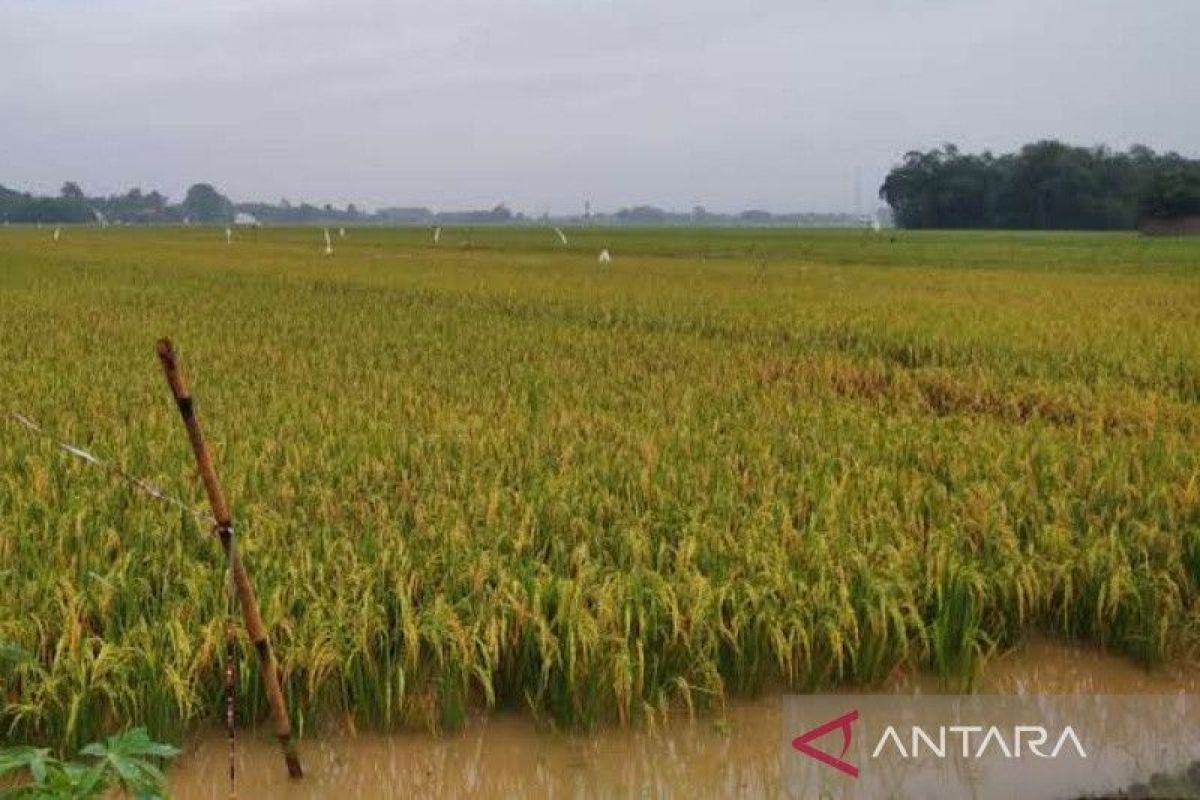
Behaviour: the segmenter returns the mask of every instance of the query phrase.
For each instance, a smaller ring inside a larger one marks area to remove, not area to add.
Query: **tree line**
[[[274,204],[262,202],[234,202],[209,183],[197,183],[189,187],[183,200],[176,204],[158,191],[144,192],[138,187],[125,193],[107,196],[87,196],[76,182],[63,183],[58,196],[42,196],[13,190],[0,185],[0,220],[16,223],[82,223],[101,222],[135,224],[166,223],[228,224],[240,214],[246,214],[261,222],[279,224],[332,223],[384,224],[439,222],[490,223],[522,220],[525,216],[511,212],[503,203],[488,209],[436,213],[426,208],[387,208],[365,213],[352,203],[341,209],[328,204],[319,206],[304,202],[293,204],[285,198]]]
[[[83,223],[103,221],[133,223],[194,221],[201,222],[231,220],[236,212],[234,205],[208,184],[196,184],[190,188],[184,201],[178,204],[171,204],[166,196],[156,191],[146,193],[136,187],[123,194],[88,197],[76,182],[65,182],[57,196],[40,196],[0,186],[0,218],[7,222],[22,223]]]
[[[864,224],[861,216],[844,213],[798,213],[780,214],[754,209],[731,214],[712,212],[697,204],[689,211],[672,211],[649,205],[640,205],[610,213],[588,213],[555,217],[544,214],[535,218],[509,209],[503,202],[487,209],[434,211],[424,206],[382,208],[368,213],[352,203],[341,209],[328,204],[292,203],[285,198],[276,203],[258,202],[234,202],[209,183],[192,184],[181,203],[173,203],[158,191],[143,192],[139,187],[112,196],[87,196],[76,182],[66,182],[56,197],[37,196],[0,187],[0,220],[16,223],[77,223],[100,222],[135,224],[169,223],[228,224],[240,214],[247,214],[263,224],[462,224],[545,223],[646,226],[735,226],[846,227]]]
[[[963,153],[952,143],[925,152],[911,151],[887,175],[878,194],[892,209],[896,225],[909,228],[1109,229],[1133,229],[1149,219],[1168,220],[1200,215],[1200,163],[1173,152],[1159,154],[1139,144],[1122,153],[1103,147],[1084,148],[1048,140],[1024,145],[1018,152],[1000,155]]]

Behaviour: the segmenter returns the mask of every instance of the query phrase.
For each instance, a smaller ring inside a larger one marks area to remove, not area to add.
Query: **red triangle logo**
[[[852,740],[852,724],[859,719],[859,711],[855,709],[842,716],[825,723],[792,740],[792,747],[803,754],[854,778],[858,777],[859,771],[856,766],[842,759],[848,751]],[[840,755],[836,757],[824,751],[813,747],[810,743],[840,728],[842,735],[842,749]]]

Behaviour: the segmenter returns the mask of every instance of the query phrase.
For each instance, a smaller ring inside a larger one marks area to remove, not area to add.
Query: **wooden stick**
[[[263,683],[270,708],[273,730],[283,749],[289,775],[293,778],[301,778],[303,773],[291,734],[289,718],[279,681],[277,669],[267,633],[261,617],[254,591],[235,544],[231,515],[220,486],[193,407],[193,402],[178,364],[172,342],[165,337],[157,342],[157,353],[185,426],[216,524],[216,531],[230,563],[246,629],[259,657]]]

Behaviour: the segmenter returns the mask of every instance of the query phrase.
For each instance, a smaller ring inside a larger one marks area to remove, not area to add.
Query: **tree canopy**
[[[192,220],[198,222],[221,222],[231,220],[235,212],[233,203],[208,183],[199,183],[191,186],[187,191],[182,207],[184,214]]]
[[[1104,147],[1084,148],[1049,140],[1025,145],[1016,153],[1000,155],[962,153],[953,143],[925,152],[907,152],[902,163],[891,170],[880,189],[880,195],[892,208],[897,225],[910,228],[1126,229],[1134,228],[1146,217],[1170,218],[1200,212],[1200,163],[1172,153],[1160,155],[1141,145],[1124,152],[1116,152]]]

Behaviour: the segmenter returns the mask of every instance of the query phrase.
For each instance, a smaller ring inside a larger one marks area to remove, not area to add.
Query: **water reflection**
[[[780,742],[782,703],[779,696],[731,703],[719,719],[673,721],[656,731],[605,729],[587,737],[543,730],[526,716],[499,714],[474,719],[459,733],[437,738],[418,731],[391,735],[332,736],[304,741],[302,749],[308,776],[301,782],[289,782],[272,741],[243,734],[239,741],[239,796],[257,798],[376,798],[409,797],[449,798],[566,797],[786,797]],[[1131,694],[1200,693],[1200,673],[1193,669],[1150,673],[1123,659],[1099,654],[1093,649],[1036,642],[993,660],[982,689],[1000,694]],[[178,798],[227,798],[227,745],[218,730],[198,736],[170,773],[172,792]],[[926,676],[899,676],[883,691],[893,693],[938,693],[938,683]]]

